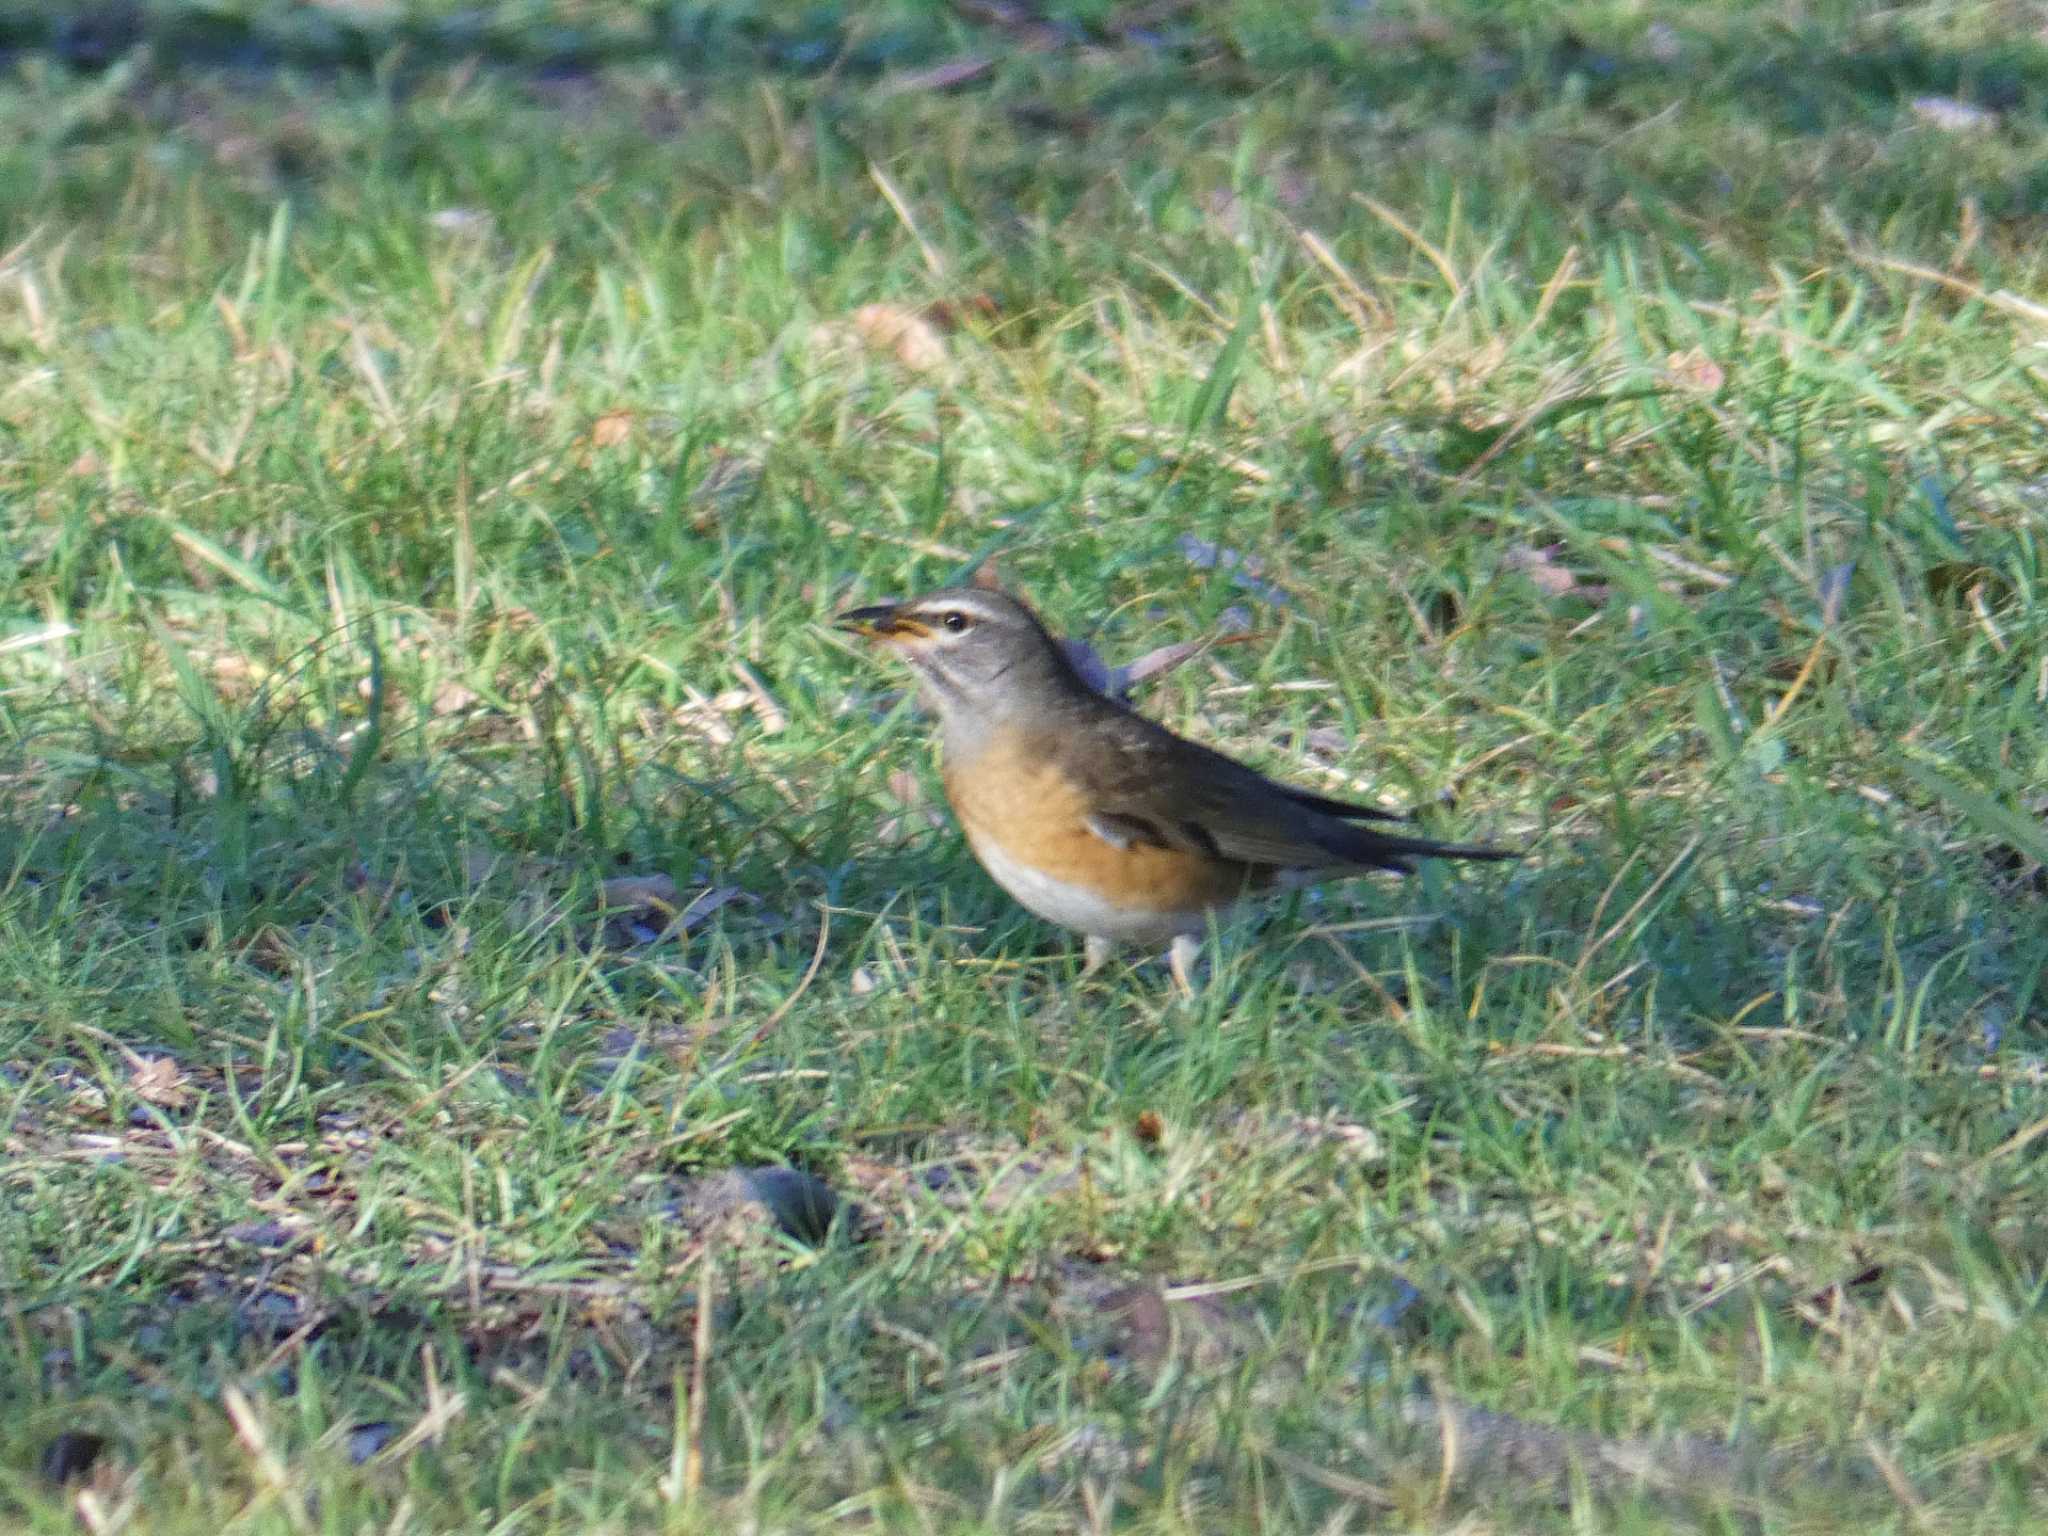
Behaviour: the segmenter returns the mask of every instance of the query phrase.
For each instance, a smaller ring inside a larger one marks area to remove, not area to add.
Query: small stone
[[[396,1439],[398,1435],[397,1427],[388,1421],[373,1421],[351,1426],[344,1440],[351,1463],[360,1465],[368,1461]]]

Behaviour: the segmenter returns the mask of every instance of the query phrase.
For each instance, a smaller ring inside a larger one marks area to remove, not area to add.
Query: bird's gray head
[[[1062,696],[1076,681],[1065,654],[1026,605],[1002,592],[981,587],[949,587],[900,603],[863,607],[838,616],[838,625],[895,649],[918,674],[926,700],[936,709],[950,731],[970,721],[992,721]]]

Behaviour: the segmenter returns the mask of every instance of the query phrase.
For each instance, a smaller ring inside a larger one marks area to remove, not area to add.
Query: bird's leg
[[[1192,967],[1200,952],[1202,942],[1191,934],[1179,934],[1173,939],[1169,953],[1169,965],[1174,981],[1184,997],[1192,999],[1195,993],[1191,972]]]
[[[1106,937],[1090,934],[1085,937],[1082,973],[1083,977],[1089,976],[1101,968],[1110,959],[1113,949],[1111,941]]]

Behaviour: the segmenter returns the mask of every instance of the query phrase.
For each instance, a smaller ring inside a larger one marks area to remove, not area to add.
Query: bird
[[[910,667],[940,726],[944,790],[972,852],[994,882],[1029,912],[1084,936],[1084,977],[1101,967],[1119,944],[1167,945],[1172,976],[1184,995],[1193,993],[1190,971],[1209,923],[1260,892],[1380,871],[1409,874],[1417,858],[1500,861],[1521,856],[1510,849],[1433,841],[1366,824],[1405,821],[1398,813],[1332,798],[1275,781],[1235,758],[1176,733],[1091,687],[1032,609],[1010,593],[983,586],[951,586],[909,600],[855,608],[836,617],[837,627],[894,651]]]

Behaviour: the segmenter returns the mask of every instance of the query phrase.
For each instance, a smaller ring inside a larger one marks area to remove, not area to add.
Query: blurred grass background
[[[0,7],[0,1316],[0,1502],[25,1530],[1240,1529],[2019,1530],[2039,1520],[2048,631],[2043,608],[2047,10],[2040,5],[1328,4],[425,5],[360,3]],[[1142,708],[1305,783],[1420,806],[1443,832],[1529,842],[1526,865],[1335,889],[1220,939],[1212,991],[1183,1008],[1146,964],[1077,990],[1073,946],[1008,906],[972,865],[938,802],[924,730],[822,620],[849,603],[955,578],[988,556],[1060,626],[1118,662],[1170,641],[1237,637],[1142,690]],[[859,1203],[821,1240],[818,1187]]]

